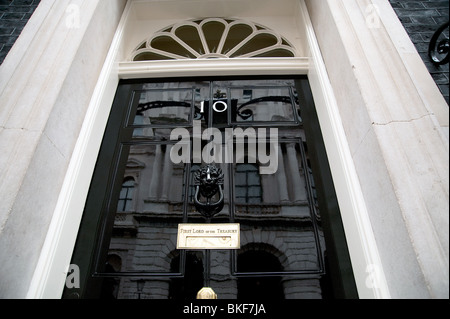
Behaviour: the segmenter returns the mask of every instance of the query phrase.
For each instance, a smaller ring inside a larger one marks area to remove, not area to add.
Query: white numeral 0
[[[218,101],[213,104],[213,109],[216,113],[217,112],[221,113],[227,110],[228,106],[226,102],[222,101]],[[204,101],[202,101],[200,105],[200,113],[204,113]],[[223,105],[223,109],[219,110],[217,107],[217,104],[221,104]]]

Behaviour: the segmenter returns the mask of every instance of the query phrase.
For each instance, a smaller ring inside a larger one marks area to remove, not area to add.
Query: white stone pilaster
[[[282,150],[280,145],[278,145],[278,169],[276,173],[277,179],[279,196],[279,200],[281,203],[288,202],[289,200],[289,196],[287,188],[287,179],[286,172],[284,166],[284,160]]]
[[[50,249],[45,258],[40,254],[53,218],[68,166],[89,104],[113,36],[125,4],[124,0],[106,2],[102,0],[47,0],[41,2],[0,68],[0,164],[0,196],[4,199],[0,211],[0,285],[5,288],[0,290],[0,297],[15,298],[25,298],[33,285],[32,295],[36,297],[39,284],[48,279],[42,274],[49,270],[37,262],[40,258],[49,260]],[[67,262],[59,273],[62,278],[61,289],[62,291]],[[42,271],[32,285],[33,273]],[[52,232],[52,237],[60,234]]]
[[[161,177],[161,173],[162,156],[161,145],[157,144],[155,148],[155,153],[153,166],[151,179],[149,191],[149,195],[148,193],[150,199],[154,200],[158,199],[158,191],[160,188]]]
[[[339,110],[340,116],[367,209],[381,265],[366,265],[358,271],[358,262],[352,263],[356,272],[376,269],[384,273],[390,294],[393,298],[449,298],[449,254],[448,235],[449,223],[448,214],[449,206],[448,107],[387,0],[360,1],[356,0],[337,1],[333,0],[317,1],[305,0]],[[360,280],[360,292],[379,287],[368,287]],[[388,296],[385,289],[377,296]],[[333,149],[334,145],[327,145],[327,151]],[[333,171],[334,162],[331,157],[330,164]]]
[[[306,199],[306,192],[304,180],[300,176],[298,159],[297,158],[297,154],[294,143],[287,143],[286,145],[290,175],[291,187],[292,187],[291,194],[292,198],[290,199],[295,202],[301,201]]]
[[[160,180],[162,186],[161,199],[164,200],[168,200],[169,198],[170,186],[172,178],[172,174],[173,164],[170,157],[170,151],[172,147],[172,145],[168,144],[167,146],[166,144],[166,149],[164,158],[164,162],[162,180]]]

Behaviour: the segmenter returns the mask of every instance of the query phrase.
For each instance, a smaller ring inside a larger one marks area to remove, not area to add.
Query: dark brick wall
[[[449,104],[449,64],[441,66],[437,66],[433,64],[428,56],[428,46],[432,36],[439,26],[443,24],[449,20],[449,0],[389,0],[391,4],[405,28],[420,55],[443,95]]]
[[[40,1],[41,0],[0,0],[0,64],[2,63],[11,48],[23,29],[25,25],[33,13]]]

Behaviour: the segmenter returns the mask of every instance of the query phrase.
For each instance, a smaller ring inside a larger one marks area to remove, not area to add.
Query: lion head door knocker
[[[218,214],[222,209],[224,205],[224,197],[223,190],[224,176],[221,169],[214,165],[210,164],[202,167],[195,173],[194,178],[195,191],[194,204],[198,212],[208,220]]]

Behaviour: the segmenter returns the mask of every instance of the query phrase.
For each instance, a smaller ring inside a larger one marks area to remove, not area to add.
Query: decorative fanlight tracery
[[[296,57],[295,49],[287,41],[275,32],[264,27],[247,21],[217,18],[207,18],[207,19],[188,21],[174,25],[156,33],[146,40],[140,43],[131,56],[132,61],[195,59],[207,58],[268,57]]]

